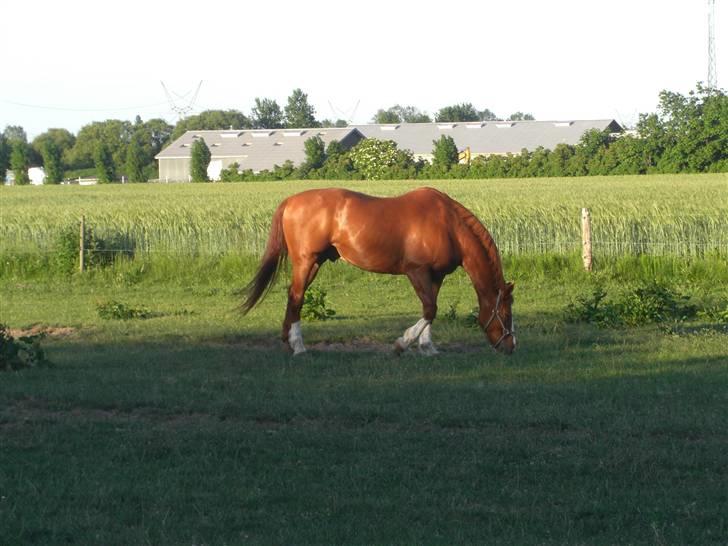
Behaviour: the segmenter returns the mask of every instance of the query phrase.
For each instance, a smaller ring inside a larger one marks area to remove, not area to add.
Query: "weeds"
[[[39,334],[14,338],[10,333],[6,325],[0,323],[0,370],[8,371],[41,366],[47,366],[51,364],[47,358],[40,344],[43,335]]]
[[[609,300],[606,289],[600,284],[596,284],[587,295],[576,297],[576,302],[567,305],[564,315],[566,322],[582,322],[591,323],[604,327],[633,326],[674,321],[682,321],[696,316],[698,308],[688,303],[689,297],[680,294],[670,287],[653,279],[636,287],[614,300]]]
[[[328,305],[326,300],[327,292],[322,289],[312,287],[307,290],[304,297],[304,301],[301,313],[301,317],[307,320],[326,320],[331,318],[336,315],[336,311]]]
[[[118,301],[112,300],[105,302],[97,303],[96,307],[98,316],[103,319],[108,320],[118,320],[141,319],[151,318],[154,314],[150,310],[145,307],[133,307]]]

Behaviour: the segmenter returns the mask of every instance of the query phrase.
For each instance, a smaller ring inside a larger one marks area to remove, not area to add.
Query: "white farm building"
[[[191,147],[195,140],[202,139],[211,151],[211,159],[208,169],[208,174],[212,180],[219,179],[220,172],[235,162],[239,165],[240,170],[250,170],[257,172],[264,170],[272,170],[275,166],[290,161],[299,166],[305,159],[305,151],[304,144],[307,139],[318,136],[326,145],[333,140],[338,140],[344,149],[350,149],[365,137],[354,127],[346,128],[329,128],[230,130],[206,130],[188,131],[160,152],[156,157],[159,162],[159,180],[164,181],[188,181],[190,176]]]
[[[431,160],[434,143],[443,135],[451,135],[459,151],[469,149],[471,156],[501,154],[519,154],[524,149],[532,151],[540,147],[553,150],[558,144],[576,145],[584,133],[593,129],[615,133],[623,132],[623,128],[613,119],[596,120],[536,121],[494,121],[429,123],[375,124],[355,125],[343,128],[262,129],[252,130],[206,130],[188,131],[155,156],[159,163],[159,179],[163,181],[189,181],[192,143],[197,139],[203,139],[212,153],[208,172],[211,179],[218,179],[221,171],[236,162],[241,170],[250,169],[255,172],[270,170],[288,160],[299,166],[305,159],[304,143],[309,138],[319,136],[326,144],[337,139],[345,150],[351,148],[364,138],[374,138],[394,141],[400,149],[410,150],[416,158]]]

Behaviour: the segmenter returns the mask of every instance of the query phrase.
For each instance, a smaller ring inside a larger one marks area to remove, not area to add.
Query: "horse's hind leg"
[[[320,266],[320,262],[316,258],[310,259],[297,259],[293,260],[292,276],[285,318],[283,323],[282,338],[284,342],[288,342],[295,356],[306,351],[303,341],[300,322],[300,315],[306,288],[313,282]]]

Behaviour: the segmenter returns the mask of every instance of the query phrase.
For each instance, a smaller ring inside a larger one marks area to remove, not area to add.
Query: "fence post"
[[[592,253],[591,225],[590,216],[590,212],[588,208],[582,208],[581,211],[582,235],[582,258],[584,267],[586,271],[592,271],[593,262]]]
[[[85,237],[85,218],[82,214],[80,222],[80,236],[79,259],[79,269],[82,274],[85,269],[85,246],[84,241]]]

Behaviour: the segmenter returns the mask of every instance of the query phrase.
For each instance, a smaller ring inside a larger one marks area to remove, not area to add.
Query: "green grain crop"
[[[492,233],[503,254],[574,253],[580,249],[580,208],[591,208],[595,254],[609,256],[647,255],[692,256],[728,254],[728,174],[707,175],[647,176],[436,181],[429,182],[471,208]],[[81,215],[97,237],[132,246],[136,255],[170,254],[175,255],[259,255],[264,247],[272,214],[283,197],[306,189],[343,184],[334,182],[299,181],[231,184],[147,184],[95,186],[0,187],[0,253],[3,257],[53,253],[61,230],[77,224]],[[422,184],[408,181],[345,182],[350,189],[380,195],[397,195]]]

